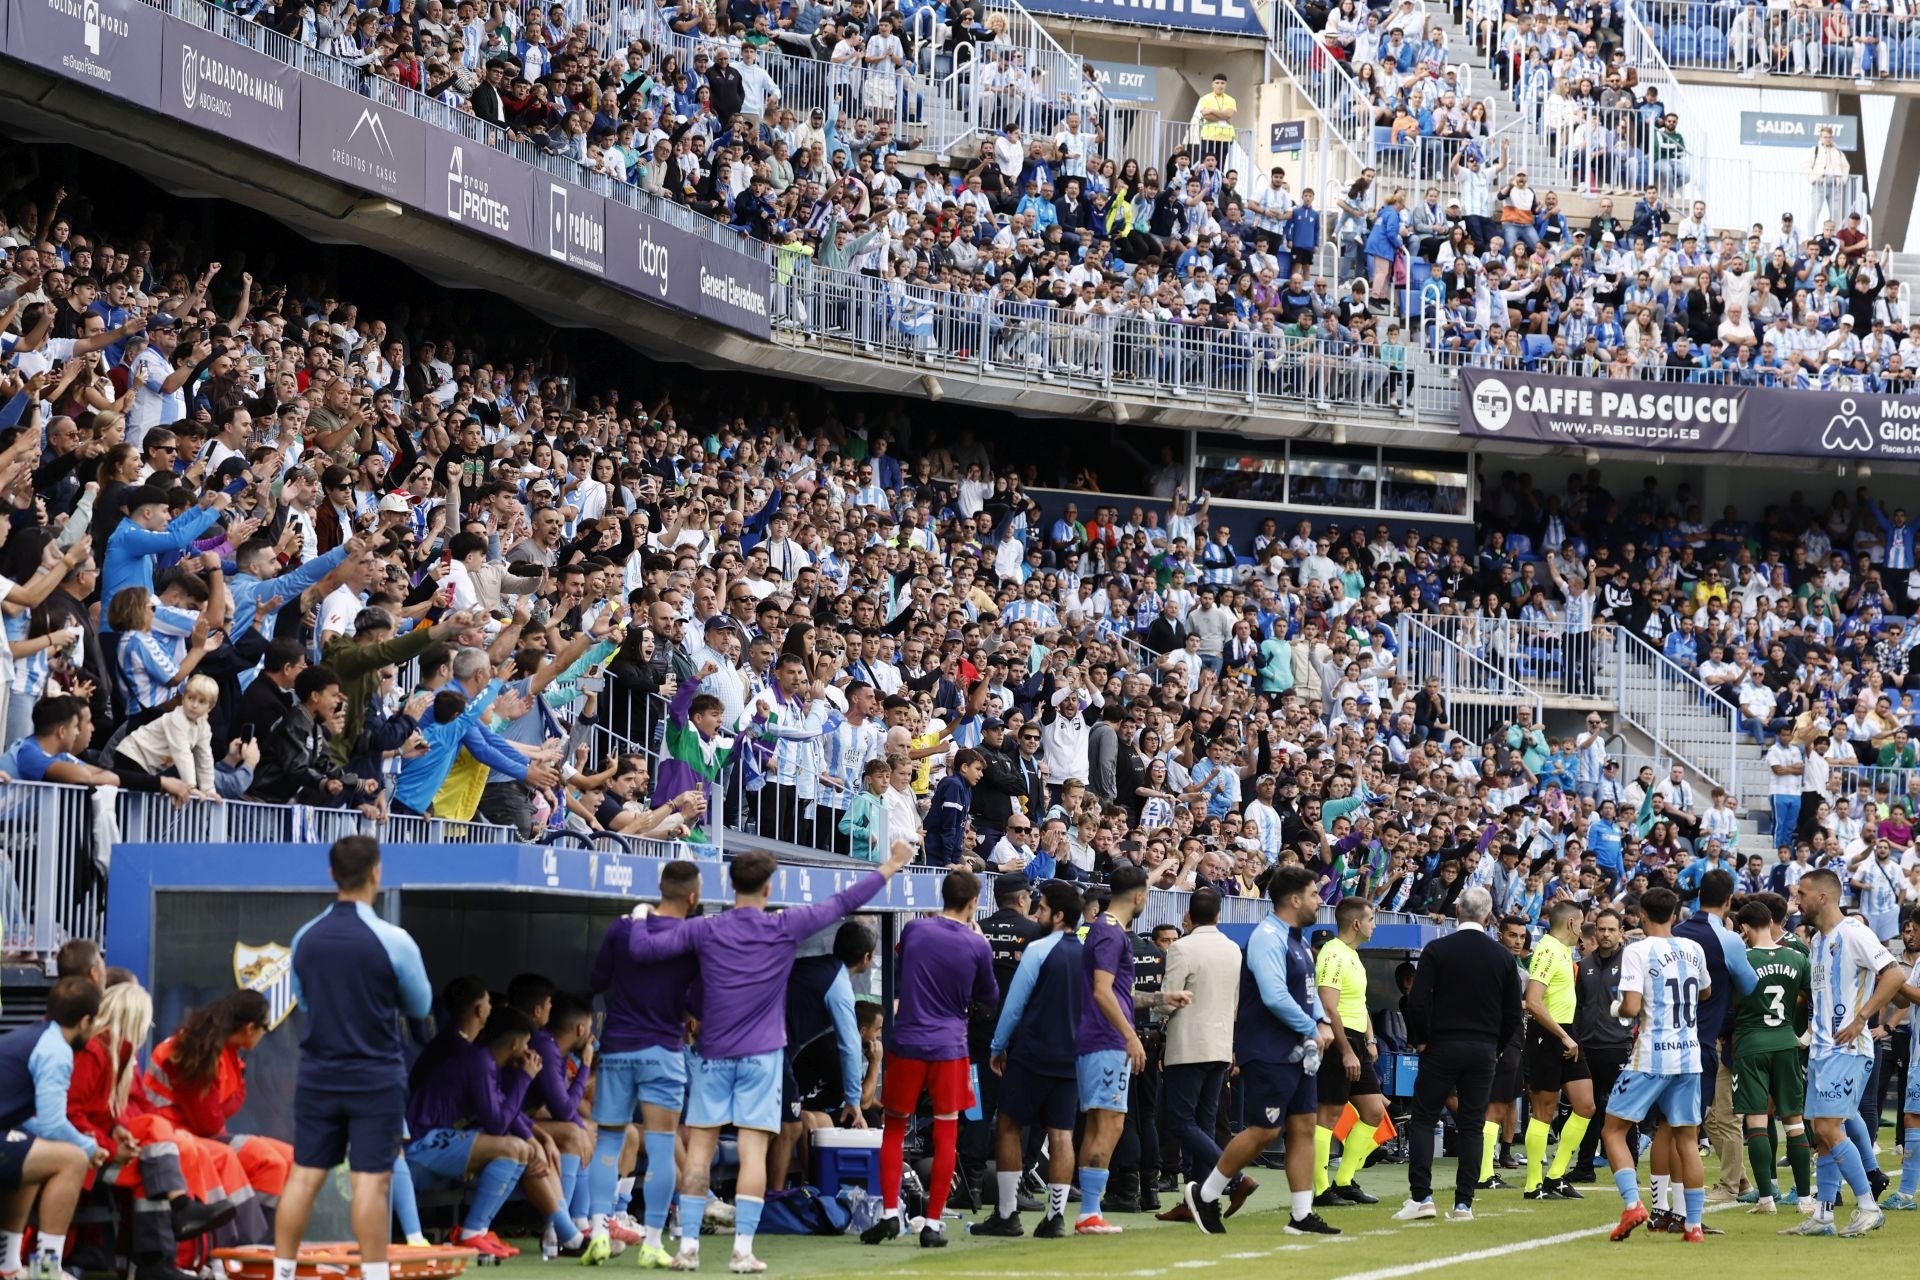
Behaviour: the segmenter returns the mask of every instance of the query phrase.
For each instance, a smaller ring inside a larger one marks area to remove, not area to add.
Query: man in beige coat
[[[1241,949],[1217,928],[1223,898],[1216,890],[1202,887],[1190,896],[1185,934],[1167,949],[1163,990],[1191,992],[1190,1004],[1171,1013],[1166,1024],[1163,1094],[1170,1130],[1185,1155],[1187,1179],[1202,1177],[1218,1163],[1221,1151],[1214,1138],[1219,1100],[1232,1057],[1242,962]],[[1236,1212],[1257,1187],[1244,1173],[1228,1187],[1226,1215]],[[1187,1206],[1179,1204],[1157,1216],[1166,1221],[1191,1221]]]

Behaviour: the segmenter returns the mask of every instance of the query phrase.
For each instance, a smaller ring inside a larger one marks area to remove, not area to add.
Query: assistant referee
[[[1334,910],[1338,933],[1321,948],[1315,969],[1322,1008],[1327,1011],[1334,1035],[1333,1044],[1324,1058],[1317,1079],[1318,1106],[1315,1139],[1316,1206],[1377,1203],[1377,1198],[1360,1187],[1355,1178],[1375,1146],[1374,1133],[1385,1113],[1385,1099],[1375,1066],[1378,1053],[1367,1007],[1367,974],[1358,949],[1371,939],[1376,912],[1367,898],[1347,897]],[[1336,1126],[1350,1100],[1360,1118],[1345,1137],[1340,1164],[1329,1183],[1326,1169]]]
[[[390,1194],[393,1170],[402,1150],[407,1094],[401,1018],[423,1019],[430,1010],[431,990],[419,949],[408,934],[374,914],[381,876],[380,845],[371,837],[353,836],[336,841],[329,854],[330,872],[339,892],[335,904],[296,933],[292,948],[293,990],[307,1016],[294,1100],[294,1165],[283,1191],[275,1222],[274,1280],[295,1280],[300,1247],[317,1193],[332,1168],[346,1158],[351,1174],[351,1218],[366,1280],[389,1280]]]

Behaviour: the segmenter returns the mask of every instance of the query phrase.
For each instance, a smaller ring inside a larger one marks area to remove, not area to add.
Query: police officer
[[[1607,906],[1596,913],[1591,941],[1578,965],[1576,975],[1577,1004],[1573,1035],[1592,1073],[1594,1098],[1608,1098],[1631,1050],[1630,1028],[1609,1012],[1618,994],[1620,967],[1624,943],[1622,917],[1616,909]],[[1600,1126],[1594,1125],[1582,1137],[1578,1153],[1565,1178],[1570,1182],[1594,1182],[1593,1159],[1598,1145]]]
[[[1157,1212],[1161,1207],[1156,1183],[1160,1164],[1160,1136],[1158,1122],[1158,1098],[1163,1069],[1166,1011],[1156,1010],[1149,1014],[1143,1010],[1137,1027],[1146,1055],[1146,1064],[1129,1089],[1127,1119],[1114,1154],[1112,1188],[1103,1200],[1103,1208],[1118,1212]],[[1138,995],[1158,996],[1164,985],[1166,948],[1181,935],[1177,925],[1161,924],[1147,934],[1134,934],[1134,992]]]
[[[969,1051],[979,1083],[981,1120],[964,1120],[958,1152],[966,1186],[976,1187],[993,1174],[993,1137],[1000,1077],[989,1068],[990,1046],[1001,1008],[1027,943],[1045,935],[1048,930],[1031,917],[1031,895],[1025,876],[1016,873],[996,875],[992,883],[997,911],[979,923],[991,951],[1000,1002],[974,1005],[969,1016]]]

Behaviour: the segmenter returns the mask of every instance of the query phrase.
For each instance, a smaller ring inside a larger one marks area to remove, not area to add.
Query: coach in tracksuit
[[[1576,973],[1577,1004],[1573,1032],[1581,1054],[1592,1072],[1594,1098],[1601,1100],[1608,1098],[1631,1050],[1632,1036],[1628,1027],[1610,1013],[1617,995],[1623,946],[1622,921],[1619,912],[1609,906],[1597,912],[1591,944],[1579,962]],[[1594,1182],[1593,1161],[1599,1142],[1601,1126],[1589,1126],[1566,1178],[1572,1182]]]
[[[275,1274],[292,1274],[316,1195],[331,1169],[345,1159],[349,1165],[362,1272],[367,1280],[387,1280],[391,1183],[402,1148],[408,1093],[400,1018],[424,1019],[431,1007],[431,989],[418,946],[406,932],[375,914],[381,867],[379,845],[369,836],[349,836],[333,844],[328,861],[339,894],[333,906],[294,935],[291,960],[294,992],[308,1016],[296,1081],[294,1161],[275,1219]]]

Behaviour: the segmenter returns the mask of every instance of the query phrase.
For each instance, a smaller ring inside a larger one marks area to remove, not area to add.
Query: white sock
[[[942,1219],[922,1219],[921,1224],[923,1229],[930,1229],[942,1234],[944,1230],[944,1223]]]
[[[1069,1185],[1064,1183],[1048,1183],[1048,1207],[1050,1216],[1063,1216],[1068,1202],[1069,1190]]]
[[[1233,1179],[1216,1165],[1208,1174],[1199,1191],[1199,1199],[1211,1201],[1219,1199]]]
[[[1819,1202],[1812,1216],[1817,1222],[1827,1222],[1833,1220],[1833,1204],[1826,1202]]]
[[[596,1238],[609,1237],[608,1214],[594,1214],[590,1220],[588,1231]]]
[[[657,1248],[662,1247],[663,1228],[651,1226],[643,1226],[644,1246]]]
[[[1663,1175],[1653,1174],[1651,1178],[1651,1209],[1659,1211],[1666,1211],[1668,1207],[1668,1196],[1670,1184],[1670,1175]]]
[[[890,1208],[883,1208],[883,1218],[899,1219],[901,1216],[901,1208],[897,1205]]]
[[[19,1271],[23,1264],[22,1253],[24,1236],[22,1232],[0,1231],[0,1254],[4,1255],[0,1262],[0,1269],[10,1274]]]
[[[273,1280],[296,1280],[298,1263],[296,1259],[285,1259],[275,1256],[274,1261],[274,1275]]]
[[[636,1184],[636,1179],[632,1174],[616,1180],[616,1197],[624,1197],[631,1200]]]
[[[63,1234],[57,1235],[42,1233],[37,1239],[36,1252],[42,1254],[51,1254],[57,1259],[63,1257],[67,1237]]]
[[[1290,1205],[1291,1217],[1295,1220],[1303,1219],[1312,1213],[1313,1192],[1310,1188],[1304,1191],[1291,1191],[1290,1196]]]
[[[1018,1188],[1021,1176],[1019,1172],[997,1172],[996,1176],[999,1216],[1006,1217],[1014,1215],[1018,1208]]]
[[[741,1235],[736,1232],[733,1244],[733,1254],[737,1257],[751,1255],[754,1237],[750,1235]]]
[[[362,1263],[361,1268],[361,1275],[364,1280],[390,1280],[390,1262],[378,1262],[376,1263]]]

